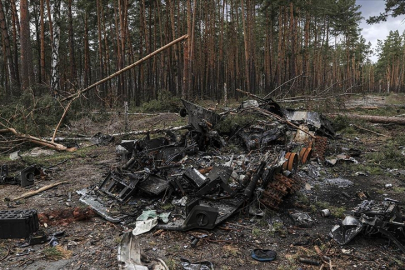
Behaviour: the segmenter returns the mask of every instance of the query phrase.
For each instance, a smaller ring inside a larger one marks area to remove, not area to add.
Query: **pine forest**
[[[226,91],[227,98],[237,98],[241,95],[236,89],[262,95],[270,94],[276,97],[328,94],[379,92],[404,92],[405,34],[393,31],[377,45],[379,60],[375,63],[370,60],[371,46],[361,35],[359,25],[362,15],[355,0],[264,0],[260,1],[236,0],[203,1],[191,0],[116,0],[97,0],[93,1],[77,0],[1,0],[0,5],[1,45],[0,101],[7,102],[26,93],[36,96],[48,95],[58,99],[68,96],[111,75],[181,37],[186,38],[155,55],[142,63],[97,86],[87,97],[94,104],[113,106],[126,101],[135,106],[162,96],[175,96],[193,100],[200,99],[222,100]]]

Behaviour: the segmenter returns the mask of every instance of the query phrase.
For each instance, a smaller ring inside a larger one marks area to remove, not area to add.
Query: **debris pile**
[[[379,235],[386,237],[396,245],[401,251],[405,253],[405,234],[404,230],[405,226],[404,219],[396,201],[388,200],[380,202],[372,200],[365,200],[352,211],[353,215],[346,216],[344,220],[339,225],[335,225],[331,230],[330,235],[333,239],[341,245],[344,245],[348,243],[355,237],[361,233],[368,236]]]
[[[322,160],[328,139],[319,135],[333,136],[333,132],[328,121],[316,113],[284,111],[270,99],[251,102],[244,102],[238,109],[220,114],[182,99],[184,107],[180,112],[181,116],[188,117],[189,129],[185,132],[175,134],[169,130],[164,136],[152,138],[149,133],[142,139],[124,140],[116,146],[116,152],[120,165],[108,172],[98,187],[80,190],[81,201],[89,206],[107,220],[117,223],[131,224],[145,210],[153,210],[168,217],[165,221],[159,221],[158,228],[169,230],[212,229],[240,209],[253,205],[277,209],[287,195],[293,193],[301,187],[302,182],[296,173],[300,165],[305,163],[310,159],[314,148],[316,156]],[[298,132],[302,133],[298,140]]]
[[[36,176],[43,174],[43,172],[40,167],[34,165],[27,167],[19,172],[16,176],[10,176],[9,173],[9,168],[7,165],[4,165],[0,166],[0,184],[19,185],[22,187],[30,186],[34,184],[34,180]]]

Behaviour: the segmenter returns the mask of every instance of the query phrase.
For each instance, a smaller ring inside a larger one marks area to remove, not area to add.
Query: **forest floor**
[[[139,237],[141,253],[144,260],[162,259],[170,269],[183,269],[180,263],[182,257],[192,262],[211,261],[216,269],[320,269],[323,262],[324,269],[405,269],[405,255],[392,243],[381,237],[358,236],[347,245],[341,246],[328,236],[330,229],[363,200],[356,195],[361,191],[371,200],[383,200],[388,197],[399,201],[402,206],[405,202],[405,152],[405,139],[402,126],[387,124],[372,125],[366,122],[356,121],[356,127],[361,126],[387,136],[379,135],[348,125],[335,140],[329,140],[327,155],[333,157],[349,148],[360,150],[357,164],[350,162],[340,162],[333,166],[327,166],[314,160],[300,170],[304,182],[301,190],[286,199],[279,211],[271,211],[262,218],[239,212],[211,231],[192,230],[187,232],[153,230]],[[131,229],[123,225],[110,223],[101,217],[89,214],[86,220],[73,220],[73,210],[84,208],[76,191],[91,186],[96,186],[104,179],[107,172],[117,164],[114,144],[104,146],[84,145],[74,153],[59,153],[38,158],[25,157],[11,162],[6,155],[0,157],[0,164],[8,164],[11,171],[18,171],[34,161],[45,167],[60,164],[48,170],[47,176],[36,180],[34,187],[23,188],[15,185],[0,185],[0,209],[36,209],[42,218],[46,217],[49,221],[41,222],[40,229],[49,235],[63,230],[64,234],[59,240],[59,248],[52,248],[46,243],[23,247],[18,246],[24,240],[0,239],[0,269],[118,269],[117,250],[123,234]],[[405,100],[403,96],[369,96],[347,102],[345,106],[349,112],[390,116],[405,114],[405,108],[397,105]],[[124,123],[123,116],[111,114],[105,119],[84,118],[71,123],[60,132],[67,134],[80,134],[113,133],[122,131]],[[145,117],[137,115],[130,115],[130,130],[143,130],[158,126],[181,126],[185,120],[175,113],[166,113]],[[288,213],[295,210],[309,213],[315,222],[310,228],[295,227]],[[59,181],[68,181],[55,188],[47,190],[35,196],[11,202],[5,198],[14,198],[26,192]],[[251,258],[252,249],[270,249],[277,252],[277,258],[271,262],[260,262]],[[325,180],[339,177],[350,181],[354,184],[348,188],[325,184]],[[191,237],[202,233],[208,236],[201,239],[195,247],[191,247]],[[307,258],[321,264],[315,265],[300,262],[298,258]],[[320,211],[327,207],[333,214],[328,217],[322,217]],[[322,259],[316,251],[319,250],[331,260]],[[317,172],[315,176],[309,173],[314,167]],[[361,106],[378,108],[360,109]]]

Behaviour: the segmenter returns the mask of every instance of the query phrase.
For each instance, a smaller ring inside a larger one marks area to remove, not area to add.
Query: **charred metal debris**
[[[92,208],[103,217],[111,222],[128,224],[132,222],[145,210],[154,210],[158,213],[166,213],[169,219],[164,222],[159,221],[158,228],[170,230],[211,229],[228,218],[239,210],[244,211],[253,205],[262,209],[268,208],[277,210],[287,196],[301,187],[301,181],[297,173],[300,164],[307,162],[314,153],[318,159],[323,159],[328,137],[333,137],[334,133],[328,120],[315,113],[282,110],[276,102],[270,100],[246,101],[237,109],[220,114],[182,99],[184,107],[180,112],[181,117],[188,117],[189,129],[182,133],[167,132],[163,137],[151,138],[148,134],[144,139],[125,140],[116,146],[116,153],[120,165],[108,172],[97,187],[90,187],[77,192],[82,195],[80,200]]]
[[[405,253],[405,226],[404,219],[397,201],[388,199],[384,201],[365,200],[361,203],[352,211],[352,215],[348,215],[341,223],[334,226],[329,234],[335,241],[341,245],[347,244],[358,235],[362,234],[368,236],[379,236],[387,238],[395,244],[401,251]]]
[[[29,166],[20,171],[14,176],[10,176],[9,173],[9,166],[7,165],[0,165],[0,185],[6,184],[13,185],[19,185],[22,187],[30,186],[34,184],[35,177],[40,175],[44,173],[43,172],[42,169],[38,166],[35,165]]]

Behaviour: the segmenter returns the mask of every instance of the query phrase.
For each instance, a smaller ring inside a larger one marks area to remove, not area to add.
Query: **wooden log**
[[[12,199],[11,200],[11,201],[15,201],[21,199],[30,197],[40,193],[44,191],[59,185],[66,183],[68,183],[68,181],[61,181],[43,187],[38,189],[39,190],[30,191]]]
[[[384,137],[390,138],[391,137],[384,134],[379,133],[365,128],[359,126],[354,124],[350,124],[353,126],[361,130],[362,130],[375,134],[379,136],[383,136]]]
[[[54,142],[50,142],[36,137],[26,134],[20,133],[13,128],[5,128],[7,129],[2,129],[1,132],[10,132],[14,134],[17,137],[24,140],[37,144],[48,147],[55,150],[73,152],[77,150],[76,148],[69,148],[61,144],[56,143]]]
[[[186,126],[171,127],[164,129],[157,129],[147,130],[135,131],[131,131],[127,132],[110,134],[110,136],[114,136],[133,135],[151,134],[165,132],[171,131],[175,131],[187,129],[189,129],[192,127],[189,125],[184,125]]]
[[[173,127],[169,127],[164,129],[160,129],[142,130],[124,132],[120,133],[108,134],[110,136],[117,137],[115,136],[134,135],[153,134],[157,133],[161,133],[171,131],[177,131],[186,129],[190,129],[192,127],[189,125],[185,125],[183,126]],[[55,137],[54,141],[56,142],[69,141],[89,141],[93,139],[93,137]],[[50,140],[53,138],[46,138]]]
[[[352,119],[356,119],[368,121],[374,123],[390,123],[400,125],[405,125],[405,118],[403,117],[395,117],[375,116],[367,115],[351,114],[325,114],[331,117],[335,117],[339,116],[346,117]]]

